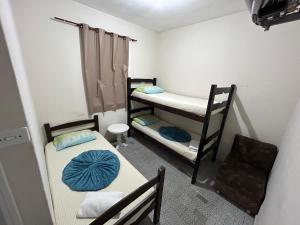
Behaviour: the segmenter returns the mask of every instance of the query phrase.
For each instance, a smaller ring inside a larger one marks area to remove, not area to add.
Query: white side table
[[[126,142],[126,138],[125,141],[125,143],[122,143],[122,135],[126,133],[129,129],[129,126],[125,124],[119,123],[117,124],[113,124],[108,127],[108,131],[111,133],[116,135],[117,137],[117,144],[116,149],[119,149],[120,146],[127,146]]]

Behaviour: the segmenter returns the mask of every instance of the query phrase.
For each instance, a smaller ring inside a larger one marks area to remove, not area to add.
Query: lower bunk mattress
[[[118,177],[107,187],[99,192],[122,192],[126,195],[135,190],[142,185],[147,182],[147,179],[122,156],[102,135],[95,131],[94,132],[97,138],[96,140],[88,142],[59,151],[58,152],[52,142],[48,143],[45,150],[51,192],[55,215],[56,225],[87,225],[94,221],[96,218],[88,219],[75,218],[81,203],[84,199],[86,195],[86,192],[79,192],[73,191],[66,185],[62,181],[62,173],[64,168],[70,161],[74,157],[85,151],[92,150],[109,150],[118,156],[120,163],[120,169]],[[155,190],[151,189],[140,197],[130,205],[123,210],[122,210],[120,215],[108,221],[105,225],[111,225],[116,223],[121,218],[138,204],[141,202]],[[142,209],[137,215],[126,223],[127,224],[134,222],[143,211]]]
[[[190,161],[193,162],[196,160],[197,155],[197,151],[193,151],[189,149],[190,142],[178,142],[169,140],[161,136],[159,132],[159,128],[163,126],[176,126],[161,119],[159,119],[159,122],[148,126],[144,126],[134,121],[133,120],[131,125],[138,130],[154,139],[162,144],[166,146]],[[199,141],[200,139],[200,135],[202,134],[198,134],[188,131],[192,138],[192,140],[195,140]],[[214,140],[213,140],[205,146],[204,150],[209,148],[214,142]]]

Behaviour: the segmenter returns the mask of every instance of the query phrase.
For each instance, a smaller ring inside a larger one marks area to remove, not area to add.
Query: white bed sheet
[[[193,162],[195,161],[197,156],[197,152],[189,150],[189,146],[190,142],[186,142],[184,143],[172,141],[165,138],[160,135],[158,131],[161,126],[175,126],[173,125],[160,119],[160,122],[152,125],[147,126],[143,126],[138,123],[134,121],[132,122],[132,126],[142,132],[153,138],[162,144],[168,147],[181,155],[189,160],[189,161]],[[192,138],[192,139],[196,140],[200,140],[200,134],[196,134],[192,132],[188,131]],[[206,145],[204,150],[208,148],[213,144],[214,140],[211,141],[211,142]]]
[[[48,143],[45,151],[52,197],[54,208],[56,223],[56,225],[88,225],[95,219],[77,219],[76,216],[78,209],[86,194],[85,192],[76,192],[71,190],[62,181],[62,173],[65,166],[69,163],[71,159],[83,152],[89,150],[109,150],[116,154],[120,161],[120,169],[118,177],[106,188],[99,191],[113,191],[122,192],[126,195],[130,193],[148,181],[141,173],[140,173],[99,133],[95,132],[97,138],[96,140],[79,145],[68,148],[57,152],[56,149],[52,142]],[[112,225],[151,193],[155,189],[151,189],[140,197],[130,205],[123,210],[122,211],[120,217],[109,220],[105,225]],[[128,222],[128,224],[136,219],[134,218]],[[156,175],[155,170],[153,175]]]
[[[208,103],[208,99],[205,99],[190,97],[179,95],[167,92],[165,92],[157,94],[146,94],[142,92],[133,91],[132,96],[136,97],[156,103],[164,105],[178,109],[188,112],[196,114],[196,115],[205,116],[207,108]],[[213,114],[214,114],[218,112],[213,112]]]

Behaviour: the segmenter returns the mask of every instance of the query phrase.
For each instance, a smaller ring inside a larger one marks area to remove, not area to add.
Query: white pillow
[[[88,192],[85,198],[81,204],[77,214],[77,218],[96,218],[103,214],[104,212],[116,203],[120,201],[124,196],[125,195],[121,192]]]
[[[193,138],[190,142],[189,146],[189,150],[196,152],[198,151],[199,143],[200,145],[200,140],[194,140]]]

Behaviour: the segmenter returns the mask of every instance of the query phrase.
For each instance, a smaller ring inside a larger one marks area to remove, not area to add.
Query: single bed
[[[97,225],[103,224],[107,225],[118,224],[135,224],[147,215],[150,211],[155,210],[154,224],[158,223],[159,219],[160,204],[162,191],[162,187],[158,188],[163,181],[164,168],[160,170],[160,175],[149,181],[122,156],[101,134],[97,132],[98,124],[98,118],[96,115],[93,120],[85,120],[95,124],[93,131],[97,138],[96,140],[88,142],[65,149],[61,151],[57,151],[52,141],[53,137],[49,132],[60,130],[62,128],[66,128],[66,124],[57,126],[51,128],[49,124],[45,124],[45,128],[49,143],[46,145],[45,150],[50,185],[56,222],[57,225],[86,225],[90,224]],[[86,193],[73,191],[66,185],[62,181],[62,172],[65,166],[69,163],[71,159],[83,152],[89,150],[108,150],[117,155],[120,161],[120,169],[118,177],[105,189],[99,190],[104,192],[115,191],[124,193],[127,196],[97,219],[77,219],[76,215],[80,205],[85,197]],[[70,123],[68,127],[78,126],[81,121]],[[115,217],[118,212],[121,212],[119,216]]]

